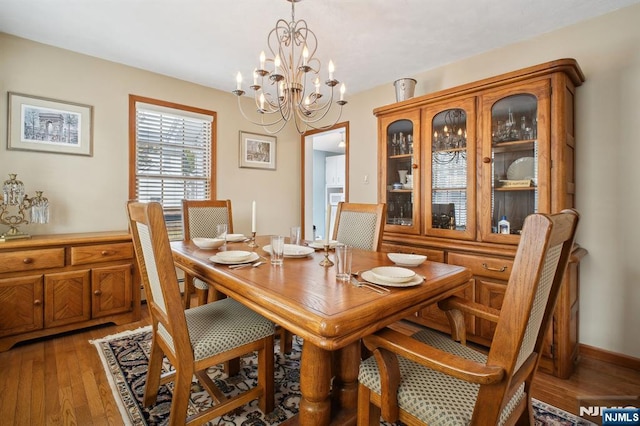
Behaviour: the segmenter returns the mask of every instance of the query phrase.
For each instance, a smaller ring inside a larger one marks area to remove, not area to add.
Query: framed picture
[[[46,152],[77,155],[92,156],[92,124],[93,106],[9,92],[8,109],[8,126],[7,149]]]
[[[239,166],[242,168],[255,168],[276,170],[276,136],[271,136],[240,131],[240,159]]]

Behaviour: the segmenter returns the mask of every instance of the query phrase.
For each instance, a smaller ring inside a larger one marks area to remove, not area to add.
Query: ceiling
[[[226,91],[235,89],[235,75],[239,70],[247,77],[258,64],[259,53],[266,48],[266,37],[278,19],[291,20],[291,3],[283,0],[0,0],[0,31],[17,36]],[[331,58],[336,65],[335,77],[346,84],[347,96],[381,85],[390,84],[396,79],[411,76],[445,64],[529,38],[636,3],[640,0],[307,0],[295,4],[295,19],[304,19],[318,37],[318,57],[325,68]]]

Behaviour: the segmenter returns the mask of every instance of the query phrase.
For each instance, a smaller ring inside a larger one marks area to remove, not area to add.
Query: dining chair
[[[579,216],[574,210],[564,210],[554,215],[534,214],[526,218],[501,310],[493,309],[456,296],[441,301],[438,305],[448,314],[452,329],[452,336],[426,329],[409,336],[387,328],[363,339],[365,344],[374,355],[360,363],[357,425],[378,425],[380,417],[389,422],[401,421],[408,425],[491,425],[534,424],[530,393],[532,381],[540,359],[544,339],[552,317],[562,277],[570,257]],[[465,326],[462,311],[496,323],[495,333],[487,355],[466,346]]]
[[[227,224],[228,233],[233,233],[232,209],[230,200],[192,200],[182,199],[183,232],[185,241],[195,238],[200,237],[214,238],[218,224]],[[191,295],[195,290],[198,306],[222,298],[215,290],[210,290],[210,285],[195,277],[191,276],[185,272],[184,304],[186,308],[190,307],[191,301]]]
[[[185,241],[199,237],[215,237],[217,224],[226,224],[228,233],[233,234],[233,217],[231,207],[231,200],[184,200],[182,202],[182,223]],[[195,291],[199,306],[225,297],[199,278],[191,276],[185,271],[184,276],[185,287],[184,292],[184,305],[187,309],[191,304],[191,291]],[[290,353],[293,349],[293,337],[291,333],[277,325],[276,330],[280,340],[281,353]],[[230,374],[237,373],[239,366],[236,360],[225,365],[225,370]]]
[[[134,248],[152,322],[152,341],[143,399],[144,407],[156,402],[159,385],[174,381],[169,424],[174,425],[184,424],[188,425],[201,424],[231,411],[255,399],[259,399],[259,406],[263,413],[272,412],[274,405],[274,324],[257,313],[230,298],[187,309],[183,307],[162,207],[158,202],[144,203],[130,201],[127,206]],[[258,362],[257,384],[239,395],[227,398],[206,373],[207,368],[255,351],[257,352]],[[212,407],[187,417],[192,381],[194,374],[216,403]],[[161,376],[162,364],[165,356],[174,368],[171,372]]]
[[[386,203],[370,204],[339,202],[337,207],[335,224],[332,239],[354,247],[366,250],[380,251],[382,244],[383,225],[386,219]]]

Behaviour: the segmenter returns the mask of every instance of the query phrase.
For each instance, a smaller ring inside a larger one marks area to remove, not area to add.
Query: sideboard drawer
[[[513,260],[509,259],[487,256],[483,256],[455,253],[449,253],[448,258],[448,263],[467,267],[472,271],[473,275],[487,277],[507,281],[511,273],[513,265]]]
[[[115,243],[111,244],[77,246],[71,247],[71,265],[80,265],[99,262],[104,262],[128,259],[133,258],[133,248],[132,243]]]
[[[64,252],[64,248],[53,248],[49,249],[24,250],[0,253],[0,273],[28,271],[31,270],[64,267],[65,261]]]

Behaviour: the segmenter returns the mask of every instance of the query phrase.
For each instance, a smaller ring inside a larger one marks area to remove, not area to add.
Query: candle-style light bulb
[[[320,90],[320,80],[317,76],[314,83],[315,87],[315,93],[318,94],[319,94]]]
[[[265,69],[265,65],[266,57],[264,51],[262,51],[259,58],[260,62],[260,69],[263,70]]]
[[[260,104],[260,109],[264,111],[265,97],[264,93],[261,93],[260,96],[259,100]]]
[[[329,76],[329,80],[333,80],[333,74],[335,70],[334,64],[333,64],[332,60],[330,60],[328,66]]]
[[[309,52],[307,47],[305,43],[302,53],[303,59],[303,65],[306,66],[308,62]]]
[[[238,72],[236,78],[237,86],[237,90],[241,90],[242,82],[242,76],[240,72]]]
[[[346,90],[345,84],[343,82],[340,89],[340,101],[343,101],[344,99],[344,94]]]
[[[257,69],[254,69],[253,74],[253,82],[254,86],[257,85],[258,76]]]
[[[275,59],[274,60],[274,68],[275,66],[274,72],[277,73],[281,63],[281,60],[279,55],[276,55]]]

